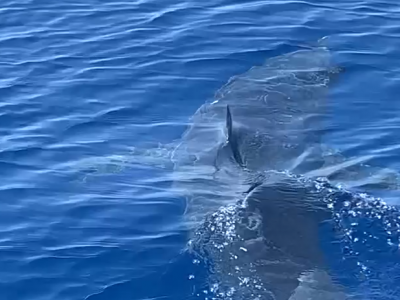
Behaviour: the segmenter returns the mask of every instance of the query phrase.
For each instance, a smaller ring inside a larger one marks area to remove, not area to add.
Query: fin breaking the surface
[[[227,107],[226,121],[227,137],[227,142],[231,149],[235,160],[240,166],[244,166],[242,158],[239,151],[238,146],[237,140],[234,136],[233,125],[232,115],[228,104]]]
[[[230,142],[231,142],[232,138],[232,134],[233,128],[232,130],[233,125],[231,112],[228,104],[226,108],[227,109],[226,120],[227,137],[227,141]]]

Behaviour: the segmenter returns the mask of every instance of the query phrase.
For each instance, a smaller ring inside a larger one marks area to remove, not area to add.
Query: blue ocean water
[[[369,163],[400,171],[399,136],[400,53],[397,42],[400,36],[400,5],[394,0],[298,1],[173,0],[155,1],[70,0],[59,2],[42,0],[5,1],[0,5],[0,171],[2,179],[0,183],[0,300],[185,299],[204,298],[206,268],[182,251],[188,238],[181,221],[186,204],[168,192],[167,169],[152,166],[165,163],[168,149],[163,146],[180,137],[190,116],[232,76],[239,74],[271,57],[312,45],[326,35],[336,63],[347,69],[329,96],[330,113],[326,143],[349,157],[370,156]],[[373,252],[367,259],[381,261],[383,266],[393,266],[391,256]],[[395,289],[400,271],[387,278],[385,290]],[[396,195],[387,194],[388,203],[398,204]],[[332,251],[332,260],[341,260]],[[151,159],[152,164],[139,163]],[[151,154],[141,149],[152,149]]]

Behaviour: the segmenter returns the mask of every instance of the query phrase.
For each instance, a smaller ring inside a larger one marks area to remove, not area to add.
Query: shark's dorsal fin
[[[227,141],[228,143],[231,142],[232,139],[233,129],[232,130],[233,125],[231,112],[228,104],[227,106],[226,123],[227,137]]]
[[[228,104],[227,107],[226,121],[227,139],[227,143],[230,147],[232,151],[234,159],[239,165],[243,167],[244,166],[242,158],[239,151],[238,146],[237,140],[234,136],[233,125],[232,115]]]

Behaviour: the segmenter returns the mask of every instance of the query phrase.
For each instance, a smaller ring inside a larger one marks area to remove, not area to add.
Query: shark
[[[203,212],[209,211],[237,197],[237,192],[241,193],[251,181],[246,179],[260,171],[269,170],[288,170],[297,173],[302,173],[318,169],[323,159],[315,159],[320,151],[320,143],[323,118],[326,107],[326,98],[329,85],[341,71],[339,67],[331,66],[330,53],[325,47],[309,50],[301,50],[281,56],[268,59],[263,65],[254,67],[244,74],[231,78],[228,83],[218,90],[212,102],[206,103],[200,107],[191,119],[191,125],[183,135],[179,144],[173,152],[172,159],[174,166],[176,189],[189,194],[186,216],[196,225],[204,218]]]
[[[345,289],[333,279],[329,272],[328,262],[320,245],[319,232],[321,224],[333,222],[332,211],[332,194],[338,189],[332,184],[336,181],[353,181],[361,182],[357,187],[369,187],[367,180],[374,171],[360,160],[350,161],[339,155],[325,150],[322,141],[326,118],[329,89],[339,78],[344,69],[332,63],[331,51],[324,46],[310,49],[304,49],[267,59],[262,65],[253,67],[245,73],[231,78],[228,83],[217,91],[214,98],[200,107],[192,117],[190,126],[183,135],[172,156],[174,167],[174,189],[186,199],[185,221],[191,230],[189,248],[202,257],[208,257],[213,266],[210,276],[210,285],[216,299],[333,300],[349,299]],[[378,188],[392,188],[388,182],[395,184],[398,177],[391,180],[384,179]]]

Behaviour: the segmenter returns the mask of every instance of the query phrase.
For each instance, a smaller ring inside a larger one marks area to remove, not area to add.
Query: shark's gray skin
[[[320,132],[321,128],[320,119],[325,114],[326,98],[330,82],[342,69],[330,65],[330,52],[322,47],[314,50],[302,50],[268,60],[264,65],[250,69],[247,73],[234,77],[216,93],[215,100],[202,106],[193,117],[193,124],[183,137],[183,144],[178,148],[210,165],[204,158],[215,159],[216,155],[213,150],[221,144],[221,139],[228,135],[232,144],[241,157],[235,156],[236,161],[252,170],[279,169],[293,170],[310,147],[320,143]],[[229,105],[232,117],[233,115],[231,133],[223,132],[226,120],[226,109]]]
[[[192,124],[183,136],[173,155],[175,165],[174,188],[187,199],[186,219],[189,227],[193,229],[192,246],[210,257],[215,267],[214,278],[226,288],[220,298],[227,299],[325,300],[341,300],[347,297],[331,279],[323,252],[320,248],[318,233],[319,225],[332,219],[332,212],[322,199],[324,191],[318,189],[315,182],[298,181],[286,174],[307,174],[311,177],[334,175],[342,179],[348,175],[340,170],[331,171],[322,152],[321,141],[328,88],[342,70],[331,64],[331,54],[325,47],[309,50],[302,50],[267,60],[264,65],[252,68],[247,73],[233,78],[217,92],[214,101],[203,105],[192,118]],[[356,170],[363,172],[365,167],[358,163]],[[327,172],[320,171],[325,167]]]
[[[262,66],[254,67],[244,74],[233,78],[216,93],[214,101],[203,105],[193,116],[190,128],[186,131],[172,158],[175,164],[175,188],[186,195],[188,199],[186,216],[193,226],[200,225],[205,214],[225,204],[234,202],[243,191],[249,188],[250,177],[256,172],[267,170],[290,170],[298,174],[317,169],[322,163],[319,153],[321,124],[320,120],[325,111],[327,93],[331,80],[337,77],[341,69],[331,65],[331,54],[325,47],[311,50],[302,50],[267,60]]]

